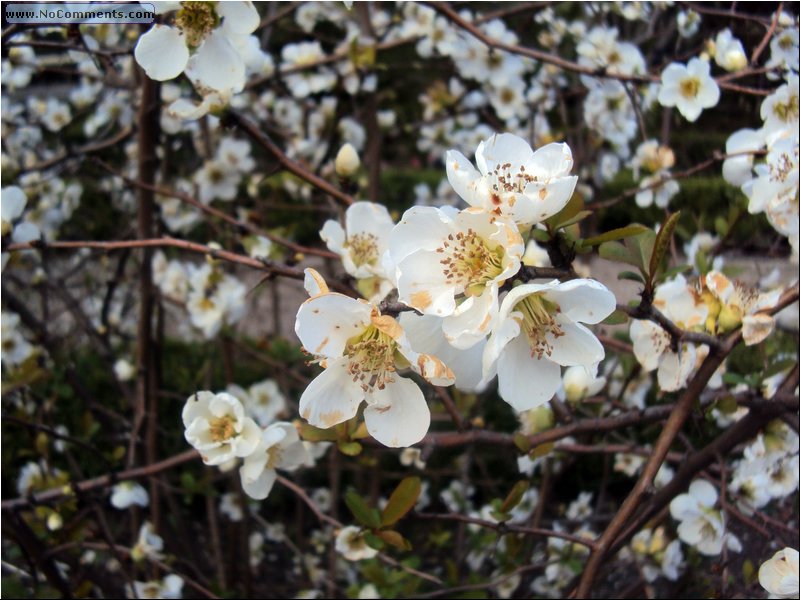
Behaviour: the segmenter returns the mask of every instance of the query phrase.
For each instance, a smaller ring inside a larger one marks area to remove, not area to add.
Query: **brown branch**
[[[660,77],[647,75],[628,75],[617,73],[609,73],[604,70],[594,69],[562,58],[554,54],[513,44],[508,44],[495,39],[485,34],[473,24],[463,18],[445,2],[424,2],[429,6],[491,49],[496,49],[534,59],[545,63],[554,65],[568,71],[600,78],[608,78],[637,83],[647,83],[660,81]]]
[[[435,392],[444,405],[445,409],[451,417],[458,431],[461,432],[465,429],[464,421],[448,391],[442,387],[438,386],[433,386]]]
[[[740,444],[754,437],[768,423],[786,410],[783,406],[773,404],[765,401],[761,406],[752,408],[750,413],[732,425],[704,448],[688,457],[671,481],[654,495],[646,507],[640,511],[610,547],[609,552],[615,553],[656,514],[668,505],[674,497],[686,489],[695,476],[715,460],[718,455],[724,455]],[[797,365],[785,382],[796,385],[797,377]]]
[[[199,454],[196,450],[191,449],[153,464],[106,474],[66,486],[46,490],[28,497],[21,497],[2,501],[1,507],[3,511],[17,510],[31,506],[53,502],[77,494],[82,494],[92,490],[111,486],[117,481],[133,480],[151,476],[198,458]]]
[[[621,304],[617,304],[617,310],[625,313],[634,319],[643,320],[649,320],[657,324],[668,333],[672,341],[674,351],[681,342],[685,342],[708,345],[710,348],[721,349],[723,345],[723,341],[714,336],[705,333],[688,331],[682,329],[677,326],[660,311],[652,305],[644,306],[631,307]]]
[[[325,514],[308,495],[301,487],[285,477],[278,475],[277,482],[285,486],[297,495],[309,508],[321,522],[331,525],[335,528],[342,528],[343,524],[337,520]],[[418,577],[440,585],[444,583],[438,578],[404,565],[380,552],[378,557],[385,563],[403,570]]]
[[[72,249],[89,248],[109,251],[130,248],[159,247],[174,247],[189,251],[198,253],[268,272],[277,276],[300,280],[304,280],[304,272],[298,269],[264,260],[256,259],[229,251],[214,248],[201,244],[171,237],[162,237],[153,239],[109,241],[67,241],[12,243],[2,250],[8,252],[36,249]],[[334,281],[328,283],[330,288],[350,296],[354,295],[353,289]]]
[[[650,492],[653,481],[668,452],[670,446],[691,413],[693,405],[703,391],[719,366],[741,340],[743,335],[740,329],[727,336],[723,349],[712,349],[674,407],[655,444],[651,457],[646,464],[638,481],[606,529],[597,541],[597,545],[590,556],[575,593],[576,597],[589,597],[594,580],[606,555],[613,551],[613,546],[633,517],[636,510]],[[774,314],[800,297],[800,288],[796,285],[784,293],[777,305],[761,312],[767,314]],[[713,452],[709,451],[709,462],[714,460],[717,454],[724,454],[723,449],[715,448]],[[687,461],[686,467],[697,463],[696,454]],[[787,380],[797,376],[790,375]],[[728,433],[736,426],[729,428]],[[736,439],[742,440],[741,435]]]
[[[700,395],[734,344],[730,345],[726,352],[718,352],[713,350],[705,360],[673,409],[662,430],[654,446],[653,451],[633,489],[598,540],[591,553],[575,593],[576,597],[585,598],[589,597],[600,566],[608,553],[612,544],[633,515],[635,510],[649,493],[654,479],[666,456],[670,446],[691,412],[694,403]]]
[[[355,199],[335,187],[328,182],[291,159],[251,120],[235,110],[228,110],[227,117],[237,125],[256,142],[276,158],[281,165],[288,171],[341,202],[348,206],[354,203]]]
[[[553,537],[561,539],[590,548],[594,548],[594,543],[592,540],[568,533],[540,528],[512,525],[507,523],[499,523],[456,513],[439,514],[429,513],[412,513],[412,516],[424,520],[432,520],[455,521],[463,523],[471,524],[486,528],[495,530],[501,534],[508,533],[520,533],[528,535],[544,537]]]
[[[118,171],[103,161],[96,158],[94,162],[109,173],[120,178],[127,183],[137,188],[154,192],[159,195],[167,197],[175,198],[192,206],[205,213],[254,235],[265,237],[271,241],[287,248],[295,252],[320,256],[327,258],[339,258],[336,254],[329,251],[303,246],[262,230],[247,222],[239,220],[224,212],[201,202],[192,196],[187,194],[128,177]]]
[[[715,163],[739,156],[750,155],[757,156],[765,154],[765,151],[748,151],[732,153],[725,153],[717,151],[713,153],[713,157],[704,161],[685,170],[667,175],[648,185],[635,188],[629,189],[618,195],[609,199],[592,202],[586,205],[586,210],[594,210],[608,208],[615,205],[620,201],[634,196],[640,192],[656,188],[660,186],[667,181],[674,179],[681,179],[689,177],[714,165]]]
[[[771,23],[764,37],[754,51],[751,57],[750,64],[755,65],[762,52],[763,52],[776,30],[779,20],[780,15],[782,14],[783,6],[783,2],[780,2],[775,12]]]
[[[132,135],[133,131],[132,127],[126,127],[110,138],[82,146],[68,151],[61,155],[43,161],[34,165],[20,169],[20,173],[46,170],[72,158],[77,158],[84,155],[100,152],[104,150],[118,145],[127,139]]]

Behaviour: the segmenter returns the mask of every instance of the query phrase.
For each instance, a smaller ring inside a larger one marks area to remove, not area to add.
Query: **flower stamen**
[[[542,359],[544,355],[551,356],[553,348],[552,344],[548,337],[550,333],[556,339],[566,334],[553,316],[559,311],[558,306],[538,294],[533,294],[526,297],[515,306],[515,310],[519,311],[523,317],[521,327],[527,336],[531,350],[531,357]]]

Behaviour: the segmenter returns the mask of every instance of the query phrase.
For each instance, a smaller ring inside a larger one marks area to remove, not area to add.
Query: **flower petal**
[[[561,313],[572,321],[593,324],[599,323],[616,309],[616,299],[613,293],[600,282],[589,279],[576,279],[562,283],[548,291],[544,294],[547,299],[553,301],[559,306]]]
[[[364,411],[365,422],[370,435],[381,443],[389,447],[405,447],[410,446],[422,440],[430,427],[430,410],[418,385],[410,379],[396,376],[395,381],[386,384],[383,390],[375,389],[370,397],[372,402]]]
[[[690,484],[689,493],[699,503],[706,507],[713,507],[716,503],[718,496],[716,488],[709,482],[703,479],[697,479]]]
[[[549,332],[547,338],[552,345],[552,350],[549,359],[561,366],[592,365],[602,360],[605,356],[604,348],[594,334],[581,324],[572,322],[563,317],[557,317],[556,319],[564,335],[556,338]]]
[[[259,14],[252,2],[231,1],[233,2],[221,2],[217,4],[216,9],[217,13],[223,20],[221,26],[223,32],[241,36],[246,36],[255,31],[260,22]]]
[[[523,336],[519,336],[508,344],[498,360],[497,366],[498,372],[499,395],[517,411],[529,410],[545,404],[551,400],[561,384],[560,369],[559,365],[546,359],[538,360],[532,357],[527,339]]]
[[[337,293],[329,293],[310,298],[303,303],[298,311],[295,326],[296,333],[307,352],[315,355],[335,358],[342,356],[347,340],[363,331],[370,323],[372,310],[371,305]]]
[[[364,392],[358,383],[352,382],[352,377],[348,371],[348,358],[342,358],[328,363],[328,367],[310,383],[303,393],[300,400],[299,409],[301,416],[313,426],[321,428],[328,428],[352,418],[357,412],[359,406],[364,397]]]
[[[268,496],[277,478],[277,472],[273,469],[264,469],[257,478],[251,479],[245,476],[242,466],[240,470],[241,481],[243,489],[248,496],[257,500],[263,500]]]
[[[467,158],[460,152],[456,150],[451,150],[446,153],[445,161],[448,179],[455,192],[466,202],[472,206],[481,204],[477,199],[476,186],[481,180],[481,175]]]
[[[168,26],[156,24],[146,33],[140,37],[134,52],[136,60],[150,78],[160,82],[175,78],[183,72],[189,60],[189,52],[183,36],[178,30]]]
[[[227,37],[219,31],[215,31],[201,44],[197,51],[189,60],[186,70],[189,77],[201,93],[205,90],[210,90],[226,93],[237,93],[243,89],[245,81],[245,69],[244,62]]]

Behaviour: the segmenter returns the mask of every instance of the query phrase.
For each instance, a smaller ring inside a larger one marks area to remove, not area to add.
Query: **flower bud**
[[[719,332],[726,333],[738,327],[742,322],[742,314],[741,310],[734,306],[724,305],[719,314],[717,323]]]
[[[360,159],[356,150],[350,143],[347,143],[342,146],[337,155],[335,161],[335,172],[341,177],[351,177],[358,169],[360,165]]]

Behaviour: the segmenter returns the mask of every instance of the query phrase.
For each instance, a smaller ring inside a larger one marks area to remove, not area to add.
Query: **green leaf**
[[[738,409],[738,405],[735,398],[732,396],[725,396],[717,401],[716,405],[719,411],[725,414],[732,414]]]
[[[369,528],[376,529],[381,526],[381,520],[379,512],[368,505],[366,501],[354,490],[350,488],[345,496],[345,502],[353,515],[358,522],[364,526]]]
[[[304,422],[300,426],[300,437],[304,440],[313,442],[326,441],[331,441],[336,440],[337,436],[335,429],[321,429]]]
[[[404,478],[398,485],[392,493],[383,511],[381,518],[382,526],[390,526],[395,523],[414,507],[421,491],[421,482],[418,476]]]
[[[567,225],[567,223],[580,214],[584,209],[584,200],[580,193],[573,193],[571,198],[561,211],[552,216],[545,221],[549,228],[554,231]]]
[[[718,235],[722,237],[726,236],[729,230],[729,225],[727,220],[721,216],[717,216],[714,221],[714,226],[716,231]]]
[[[377,550],[382,550],[384,547],[384,543],[382,539],[375,534],[371,532],[367,531],[363,535],[365,542],[371,547]]]
[[[354,441],[350,442],[340,441],[337,444],[340,452],[348,456],[358,456],[362,451],[362,445],[359,443]]]
[[[493,509],[490,513],[493,519],[499,522],[503,522],[507,521],[511,519],[511,515],[505,512],[499,510]]]
[[[602,322],[602,324],[609,325],[619,325],[623,324],[627,322],[629,318],[626,312],[616,310],[607,317]]]
[[[665,270],[661,275],[661,279],[665,280],[673,278],[675,275],[689,271],[692,269],[691,265],[684,264]],[[699,256],[702,253],[698,253]]]
[[[640,273],[632,271],[621,271],[617,276],[617,280],[628,280],[633,281],[644,284],[645,283],[644,279]]]
[[[599,245],[606,242],[618,240],[638,235],[650,230],[646,226],[639,224],[632,224],[625,227],[614,229],[599,235],[590,238],[582,239],[582,246],[592,246]]]
[[[550,453],[554,449],[555,445],[553,442],[549,442],[538,445],[534,448],[530,454],[530,458],[535,459],[546,455]]]
[[[681,215],[680,211],[672,214],[660,229],[655,239],[654,247],[650,256],[648,272],[652,277],[656,274],[662,261],[668,250],[673,234]]]
[[[575,215],[565,221],[559,223],[556,228],[560,229],[565,228],[577,223],[591,215],[593,211],[587,210],[582,210]]]
[[[615,241],[610,241],[601,244],[599,248],[599,256],[607,260],[629,264],[638,267],[639,263],[635,260],[626,246],[619,242]]]
[[[510,511],[518,505],[529,488],[530,484],[528,480],[519,480],[512,488],[500,507],[499,511],[506,513]]]
[[[536,242],[541,243],[545,243],[550,240],[550,236],[548,232],[544,229],[534,228],[531,232],[531,236]]]
[[[656,234],[651,229],[642,234],[626,239],[625,244],[629,249],[631,255],[635,261],[635,266],[639,267],[643,274],[650,275],[649,267],[656,239]]]
[[[412,548],[410,542],[404,538],[401,534],[393,530],[382,530],[377,532],[377,536],[381,538],[385,543],[399,548],[405,550],[411,550]]]
[[[517,431],[513,438],[514,443],[521,453],[525,454],[530,451],[531,447],[528,438],[523,434]]]

